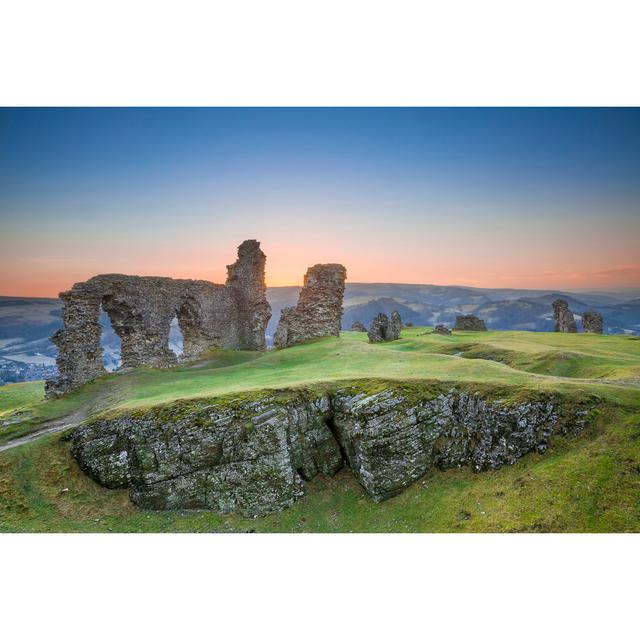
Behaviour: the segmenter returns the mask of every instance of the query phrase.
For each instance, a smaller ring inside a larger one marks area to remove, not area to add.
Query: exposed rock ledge
[[[390,385],[383,391],[364,391],[362,385],[354,384],[320,394],[303,391],[262,392],[246,398],[181,401],[168,405],[95,420],[78,428],[73,435],[73,452],[82,469],[100,484],[110,488],[129,488],[133,502],[146,509],[214,509],[224,512],[239,511],[246,515],[260,515],[287,508],[303,495],[305,481],[319,473],[333,475],[346,463],[372,498],[379,502],[397,494],[433,467],[471,466],[475,470],[494,469],[512,463],[530,451],[544,451],[552,434],[578,431],[584,426],[586,411],[562,402],[558,397],[540,396],[523,402],[483,398],[479,393],[431,385]]]

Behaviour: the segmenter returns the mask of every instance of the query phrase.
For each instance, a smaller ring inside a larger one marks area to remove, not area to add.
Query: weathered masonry
[[[346,269],[342,264],[317,264],[308,269],[304,277],[304,282],[296,307],[289,307],[282,310],[279,323],[274,338],[274,346],[278,348],[286,348],[318,337],[339,336],[343,311],[343,299],[345,287]]]
[[[211,347],[234,349],[261,350],[265,349],[265,328],[271,316],[271,309],[265,294],[265,256],[256,240],[248,240],[239,245],[237,262],[227,267],[228,275],[226,285],[197,280],[112,274],[95,276],[85,282],[77,283],[70,290],[60,294],[63,304],[63,327],[51,338],[58,348],[57,364],[60,376],[46,383],[47,397],[56,397],[105,373],[100,342],[101,332],[99,317],[101,308],[108,314],[115,332],[121,340],[122,368],[142,366],[167,367],[176,364],[177,358],[168,346],[170,324],[176,317],[183,335],[184,359],[195,359]]]
[[[555,332],[577,333],[577,326],[573,314],[569,308],[568,303],[562,299],[557,299],[552,304],[554,314],[555,326]]]

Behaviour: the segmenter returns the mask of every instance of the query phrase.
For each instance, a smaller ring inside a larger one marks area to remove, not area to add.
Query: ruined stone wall
[[[465,331],[488,331],[483,320],[474,315],[460,315],[456,317],[456,321],[454,326],[454,330]]]
[[[168,367],[176,364],[177,358],[168,346],[170,324],[176,317],[184,338],[184,359],[194,359],[211,347],[257,349],[264,349],[264,332],[271,313],[265,294],[264,271],[265,257],[254,239],[239,246],[237,263],[228,267],[230,276],[226,286],[205,281],[111,274],[96,276],[85,282],[75,284],[70,291],[62,293],[64,326],[51,338],[58,348],[57,363],[60,375],[47,383],[46,391],[49,397],[58,396],[104,373],[100,342],[101,332],[99,317],[101,308],[108,314],[115,332],[121,340],[122,369],[141,366]]]
[[[451,335],[451,330],[447,328],[444,324],[437,324],[434,328],[433,333],[439,334],[442,335]]]
[[[573,314],[570,310],[566,301],[558,298],[552,305],[555,323],[555,331],[558,332],[577,333],[577,328]]]
[[[391,314],[391,320],[386,314],[380,313],[371,321],[368,333],[369,343],[376,343],[396,340],[400,338],[402,324],[401,317],[395,309]]]
[[[585,333],[590,333],[603,334],[603,319],[601,314],[597,312],[593,311],[585,311],[582,315],[582,319],[583,329]]]
[[[282,310],[279,324],[274,337],[274,346],[278,348],[289,347],[313,338],[329,336],[339,336],[341,326],[343,298],[345,286],[346,270],[344,266],[339,264],[317,264],[307,270],[296,307],[290,307]]]

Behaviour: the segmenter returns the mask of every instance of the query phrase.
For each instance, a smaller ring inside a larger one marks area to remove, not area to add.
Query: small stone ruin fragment
[[[484,320],[481,319],[474,315],[457,315],[454,330],[461,331],[487,331],[487,329]]]
[[[394,310],[391,315],[391,320],[385,313],[379,313],[372,321],[368,333],[369,343],[375,343],[391,341],[399,339],[402,325],[401,319],[399,313]]]
[[[601,314],[595,311],[585,311],[582,315],[582,319],[583,329],[585,333],[590,333],[603,334],[603,319]]]
[[[351,326],[350,330],[353,331],[362,332],[366,332],[367,330],[365,325],[360,321],[354,321]]]
[[[446,326],[442,324],[439,324],[434,327],[433,333],[444,335],[451,335],[451,330],[446,327]]]
[[[553,302],[552,306],[554,314],[555,326],[555,332],[573,333],[577,333],[577,326],[573,314],[570,310],[567,301],[560,299],[558,299]]]

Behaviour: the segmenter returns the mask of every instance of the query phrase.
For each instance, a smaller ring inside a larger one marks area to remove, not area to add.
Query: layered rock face
[[[552,303],[554,315],[555,325],[555,331],[558,332],[577,333],[577,328],[573,314],[570,310],[566,301],[561,299],[558,299]]]
[[[350,330],[353,331],[361,332],[365,332],[367,331],[366,327],[363,323],[359,321],[356,321],[352,323]]]
[[[72,451],[82,469],[103,486],[111,488],[129,488],[132,501],[143,508],[160,509],[206,508],[225,512],[238,511],[246,515],[260,515],[287,508],[304,493],[304,482],[319,473],[333,476],[343,465],[349,466],[370,497],[378,502],[397,494],[432,468],[471,466],[476,472],[511,464],[530,451],[544,451],[552,434],[579,431],[584,425],[586,412],[563,408],[562,402],[546,397],[522,403],[483,399],[479,394],[441,387],[425,393],[423,386],[391,388],[381,392],[367,392],[348,385],[320,395],[300,391],[264,392],[254,400],[185,401],[96,421],[79,427],[74,433]]]
[[[485,322],[474,315],[457,315],[454,330],[463,331],[487,331]]]
[[[437,334],[446,335],[451,335],[451,330],[446,327],[446,326],[442,324],[437,324],[434,328],[433,332]]]
[[[296,307],[289,307],[282,310],[280,320],[274,338],[274,346],[278,348],[289,347],[318,337],[339,336],[341,325],[343,300],[346,276],[345,266],[338,264],[318,264],[308,269],[304,278],[304,282]]]
[[[334,398],[334,422],[337,434],[353,472],[373,500],[380,501],[397,494],[433,467],[444,469],[452,467],[470,466],[475,470],[495,469],[514,462],[531,450],[544,451],[558,422],[557,409],[552,402],[535,402],[510,406],[497,402],[489,402],[476,395],[451,390],[432,399],[415,402],[401,393],[385,391],[376,395],[337,393]]]
[[[132,276],[113,274],[96,276],[85,282],[75,284],[71,290],[60,294],[63,304],[63,327],[51,339],[58,348],[57,361],[59,376],[47,382],[46,391],[48,397],[58,396],[104,373],[100,341],[101,333],[99,317],[101,307],[109,316],[114,330],[121,340],[122,368],[142,366],[167,367],[176,364],[176,356],[168,347],[169,330],[172,319],[177,318],[184,340],[184,359],[194,359],[211,347],[255,349],[264,349],[264,332],[270,316],[270,308],[266,300],[264,278],[265,257],[256,241],[250,240],[240,245],[237,263],[229,267],[229,278],[226,286],[198,280],[177,280],[169,278]]]
[[[601,314],[597,312],[593,311],[585,311],[582,315],[582,319],[583,329],[585,333],[590,333],[603,334],[603,319]]]
[[[369,343],[377,343],[391,341],[399,339],[402,326],[401,318],[398,312],[394,310],[391,315],[391,320],[385,313],[379,313],[372,321],[368,333]]]
[[[238,511],[247,515],[260,515],[288,507],[303,494],[304,479],[310,479],[318,473],[333,475],[343,466],[339,447],[325,421],[331,410],[328,398],[294,397],[286,404],[276,395],[252,402],[222,407],[217,403],[177,403],[173,406],[111,420],[97,421],[76,431],[73,438],[73,452],[83,470],[99,483],[110,488],[130,488],[131,500],[145,509],[213,509],[223,512]]]

